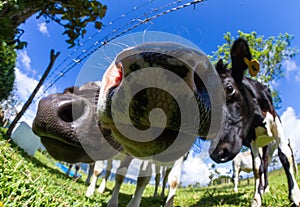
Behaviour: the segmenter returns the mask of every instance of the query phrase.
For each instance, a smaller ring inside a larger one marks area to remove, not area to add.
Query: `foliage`
[[[291,47],[291,43],[294,37],[288,33],[284,34],[279,34],[276,38],[273,36],[266,38],[257,34],[256,32],[246,33],[241,32],[243,31],[238,31],[238,37],[243,37],[248,41],[253,58],[253,59],[257,59],[260,63],[260,71],[258,75],[257,74],[257,79],[269,85],[273,82],[284,76],[284,73],[282,65],[283,61],[294,58],[298,51],[295,47]],[[235,39],[229,31],[224,36],[225,43],[223,45],[219,46],[217,51],[213,52],[213,55],[208,57],[215,63],[221,58],[226,62],[230,63],[230,49]],[[272,94],[276,107],[279,107],[281,100],[278,91],[274,90],[273,89]]]
[[[13,46],[9,46],[4,42],[0,42],[0,100],[8,98],[9,95],[13,88],[14,81],[15,77],[14,69],[16,58],[16,54]]]
[[[106,15],[107,7],[96,0],[59,0],[55,1],[51,0],[8,0],[4,1],[0,1],[0,101],[7,98],[13,87],[13,83],[15,79],[14,70],[16,59],[16,53],[15,49],[21,49],[27,46],[27,42],[19,40],[24,31],[17,28],[29,18],[35,14],[37,14],[37,19],[43,17],[48,22],[52,21],[60,25],[64,28],[63,34],[69,38],[65,41],[69,44],[69,47],[73,47],[77,44],[79,44],[79,38],[84,36],[86,34],[87,30],[86,30],[88,23],[93,23],[96,29],[100,29],[102,26],[101,19]]]
[[[86,26],[90,23],[94,23],[95,29],[99,29],[103,26],[100,21],[106,14],[107,7],[96,0],[60,0],[56,1],[50,0],[8,0],[0,3],[0,40],[4,40],[11,45],[16,44],[17,49],[23,48],[28,43],[20,41],[20,37],[24,31],[17,28],[22,23],[23,23],[30,17],[38,12],[37,18],[44,17],[46,22],[53,21],[62,26],[66,30],[62,33],[67,35],[69,39],[65,40],[71,47],[74,46],[79,37],[83,37],[86,32]]]
[[[15,117],[18,112],[17,108],[21,103],[19,96],[18,97],[16,93],[17,89],[15,87],[10,94],[7,99],[2,99],[4,100],[0,101],[0,107],[3,111],[4,119],[6,120],[3,120],[4,122],[0,124],[1,127],[3,123],[3,127],[6,127],[8,123],[10,118]]]
[[[33,158],[28,156],[8,139],[2,138],[2,134],[6,133],[0,127],[0,205],[8,206],[93,206],[105,206],[110,198],[113,182],[108,182],[108,189],[103,195],[95,194],[90,198],[86,198],[84,194],[87,187],[83,182],[85,178],[81,180],[73,180],[65,176],[54,164],[54,160],[50,159],[38,152]],[[179,188],[174,199],[174,206],[180,206],[184,207],[191,206],[218,207],[232,207],[249,206],[253,195],[254,186],[253,179],[248,180],[241,180],[238,194],[233,192],[233,184],[224,184],[207,187],[196,188],[192,187],[183,188]],[[263,196],[263,206],[289,206],[287,187],[287,181],[285,176],[283,170],[270,172],[269,180],[271,193],[267,194]],[[161,197],[155,198],[151,197],[155,188],[149,184],[144,191],[141,207],[149,207],[162,206],[166,198]],[[132,193],[134,192],[135,186],[130,184],[123,184],[121,188],[120,197],[120,207],[125,207],[131,198]],[[98,184],[102,181],[99,179]]]

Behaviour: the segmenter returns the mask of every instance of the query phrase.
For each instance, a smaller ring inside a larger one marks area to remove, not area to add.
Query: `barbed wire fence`
[[[104,30],[108,30],[114,24],[130,14],[133,14],[146,6],[154,2],[154,0],[150,0],[142,4],[133,8],[124,14],[109,22],[109,24],[89,37],[81,43],[55,67],[53,71],[49,75],[46,80],[47,82],[39,95],[34,99],[33,103],[43,97],[49,89],[55,85],[60,79],[64,77],[72,70],[77,67],[100,48],[104,46],[113,40],[131,31],[144,24],[149,23],[154,20],[162,16],[179,10],[190,6],[194,6],[199,3],[203,2],[205,0],[195,0],[184,3],[183,0],[176,0],[159,7],[153,8],[138,17],[133,17],[129,19],[128,23],[116,28],[114,28],[105,35],[100,38],[95,40]]]

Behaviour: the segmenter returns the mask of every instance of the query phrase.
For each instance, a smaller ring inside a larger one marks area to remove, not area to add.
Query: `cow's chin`
[[[53,158],[58,160],[63,161],[70,163],[83,162],[87,163],[94,162],[88,155],[82,147],[79,147],[66,143],[53,139],[46,137],[41,137],[41,141],[42,143],[46,148],[48,152]]]
[[[141,137],[138,140],[125,136],[119,130],[115,128],[111,128],[112,134],[115,139],[121,144],[125,151],[131,155],[140,159],[154,160],[157,163],[167,163],[172,162],[178,159],[186,154],[191,147],[195,140],[195,136],[188,134],[184,134],[174,130],[168,129],[157,129],[154,127],[151,128],[155,131],[158,130],[163,130],[158,136],[154,137]],[[135,138],[139,138],[137,135]]]

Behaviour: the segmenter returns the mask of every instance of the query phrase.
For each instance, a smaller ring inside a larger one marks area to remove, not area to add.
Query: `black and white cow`
[[[243,145],[250,147],[253,158],[253,166],[255,181],[255,191],[251,206],[261,206],[262,202],[261,196],[263,191],[262,179],[263,173],[262,158],[259,154],[259,148],[263,146],[263,153],[266,153],[268,143],[275,139],[278,146],[278,154],[285,171],[288,180],[289,198],[296,206],[300,206],[300,191],[293,172],[293,155],[289,145],[289,141],[284,135],[281,122],[274,108],[270,91],[268,87],[255,80],[245,77],[244,73],[247,68],[251,67],[251,64],[245,64],[250,62],[252,58],[248,44],[246,40],[239,38],[234,43],[231,49],[231,62],[232,66],[229,70],[226,65],[224,65],[222,59],[218,62],[216,68],[222,81],[226,94],[226,103],[225,112],[226,116],[224,129],[219,141],[213,140],[210,149],[210,157],[218,163],[225,162],[233,159],[239,152]],[[250,68],[255,70],[258,68]]]
[[[104,151],[109,150],[101,145],[102,141],[100,136],[95,114],[95,102],[97,94],[99,90],[99,85],[93,82],[89,82],[79,87],[74,87],[66,88],[63,93],[49,95],[40,101],[37,113],[33,125],[33,129],[36,134],[41,137],[43,143],[46,147],[48,151],[54,158],[62,161],[73,162],[82,161],[80,162],[94,163],[89,154],[83,148],[79,138],[86,138],[86,141],[91,141],[95,148],[89,148],[98,150],[100,154]],[[122,160],[116,174],[116,181],[111,198],[107,205],[114,207],[118,205],[119,192],[129,166],[133,158],[132,156],[126,156],[125,153],[120,153],[108,159],[108,166],[106,174],[99,187],[97,192],[102,193],[105,189],[105,185],[110,173],[112,159]],[[142,199],[143,192],[150,180],[152,172],[152,162],[147,160],[142,163],[139,171],[139,175],[135,192],[128,206],[139,206]],[[173,206],[173,201],[177,187],[179,187],[181,171],[184,158],[183,156],[174,162],[168,164],[169,171],[168,182],[170,189],[165,205],[166,207]],[[105,168],[104,159],[99,159],[95,164],[92,175],[92,179],[85,195],[88,197],[92,196],[95,192],[98,176]],[[111,142],[114,147],[122,151],[122,148],[119,143]],[[108,129],[104,132],[107,136],[111,136]]]

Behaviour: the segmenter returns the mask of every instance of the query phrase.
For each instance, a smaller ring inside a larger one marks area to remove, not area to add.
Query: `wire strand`
[[[145,16],[143,19],[139,19],[136,23],[126,29],[123,30],[118,33],[116,32],[112,32],[112,33],[105,36],[99,40],[95,42],[93,46],[88,48],[85,52],[81,52],[76,58],[73,58],[71,62],[62,69],[60,71],[57,76],[53,78],[53,79],[44,89],[40,95],[41,96],[38,96],[36,100],[37,100],[43,96],[46,92],[48,90],[58,81],[63,77],[70,71],[83,62],[86,58],[90,56],[97,51],[97,50],[105,45],[111,41],[131,31],[140,26],[169,13],[182,9],[189,6],[195,5],[204,1],[205,0],[194,0],[192,1],[184,4],[165,10],[150,17]],[[182,2],[182,0],[178,0],[172,2],[166,5],[172,5],[176,3]],[[165,6],[158,8],[157,12],[158,11],[162,9],[159,8],[164,8],[169,6]],[[62,63],[56,68],[58,68],[62,67],[63,63]],[[111,35],[114,34],[113,36]],[[70,58],[69,56],[68,59]]]

